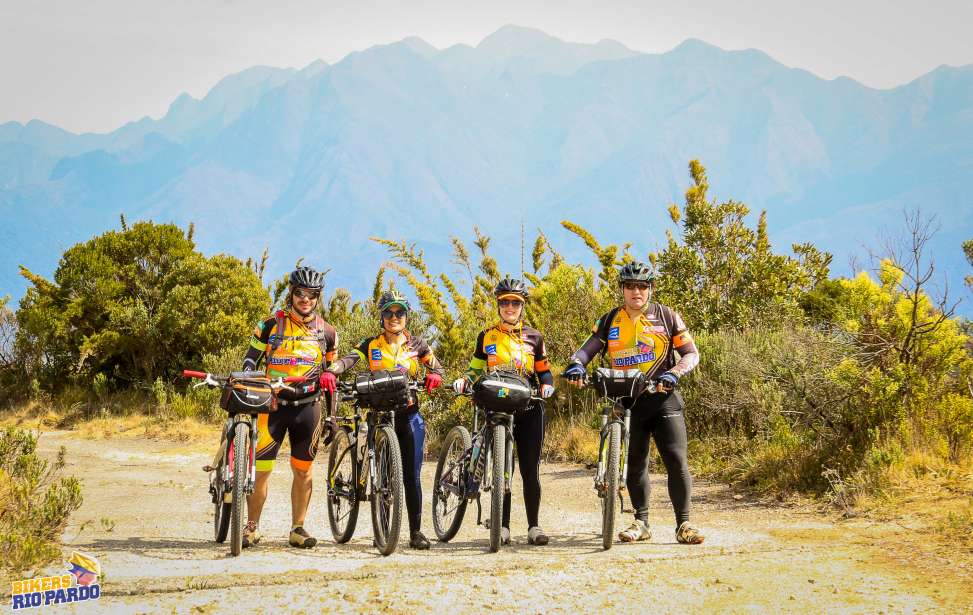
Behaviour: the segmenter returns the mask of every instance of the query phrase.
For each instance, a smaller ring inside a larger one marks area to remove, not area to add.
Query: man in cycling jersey
[[[380,334],[364,339],[356,349],[331,365],[321,378],[322,385],[333,394],[337,385],[337,376],[352,368],[361,361],[366,361],[369,371],[400,370],[413,380],[419,379],[421,371],[425,371],[424,386],[429,394],[443,382],[443,370],[428,344],[419,336],[412,335],[406,328],[411,307],[407,298],[398,292],[390,291],[382,295],[378,304],[382,329]],[[395,419],[395,430],[403,462],[403,482],[410,533],[410,548],[422,550],[430,549],[430,542],[421,531],[422,494],[420,481],[426,431],[424,419],[420,411],[418,396],[412,393],[409,403]]]
[[[538,389],[543,400],[549,398],[555,391],[543,337],[539,331],[524,324],[524,312],[529,293],[523,281],[507,277],[499,281],[494,290],[500,321],[479,333],[467,374],[453,383],[454,390],[461,394],[488,370],[507,370],[514,371],[525,377]],[[544,404],[534,402],[523,412],[515,413],[513,435],[523,487],[524,501],[528,523],[528,544],[542,546],[548,544],[549,538],[539,525],[539,511],[541,496],[539,469],[545,429]],[[510,544],[509,522],[511,509],[510,492],[504,494],[501,534],[502,544]]]
[[[623,305],[608,312],[597,321],[591,335],[572,357],[563,377],[581,387],[586,366],[600,352],[607,354],[613,369],[639,369],[647,379],[657,380],[665,391],[647,390],[635,400],[632,406],[628,460],[627,485],[635,512],[633,525],[619,534],[619,539],[625,543],[651,539],[648,517],[650,437],[654,440],[667,470],[667,484],[676,519],[676,539],[681,544],[699,544],[705,539],[699,529],[689,521],[692,480],[687,463],[687,439],[682,397],[676,390],[679,379],[695,368],[699,360],[698,350],[681,316],[669,307],[650,301],[656,275],[644,263],[628,263],[621,268],[619,275],[624,300]]]
[[[268,493],[268,480],[285,434],[289,436],[290,460],[293,476],[291,493],[292,521],[289,545],[302,548],[312,548],[318,541],[303,528],[312,490],[311,466],[316,454],[321,433],[321,385],[319,381],[323,370],[335,357],[338,338],[336,330],[315,312],[323,287],[323,275],[309,267],[300,267],[290,274],[286,308],[257,324],[243,363],[243,370],[256,370],[263,360],[269,378],[303,376],[306,382],[294,385],[295,392],[281,391],[277,400],[277,411],[258,415],[258,427],[255,489],[248,499],[248,519],[243,538],[243,547],[255,546],[262,537],[258,529],[261,513]]]

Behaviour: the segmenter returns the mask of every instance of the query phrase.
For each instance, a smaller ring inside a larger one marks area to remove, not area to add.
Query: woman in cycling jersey
[[[500,369],[515,371],[528,378],[532,385],[538,388],[542,398],[547,399],[554,393],[553,378],[548,363],[543,337],[539,331],[523,324],[524,308],[529,295],[527,288],[521,280],[506,278],[498,283],[494,291],[498,304],[499,322],[481,332],[478,336],[469,368],[465,376],[454,381],[453,388],[458,393],[462,393],[486,371]],[[542,403],[533,403],[526,410],[515,414],[513,434],[523,488],[528,527],[528,543],[536,545],[547,545],[548,537],[539,526],[538,518],[541,495],[539,468],[545,425],[544,407]],[[509,544],[510,493],[506,493],[504,499],[501,539],[504,544]]]
[[[420,337],[411,335],[406,328],[410,307],[408,298],[391,290],[383,294],[379,302],[382,331],[379,335],[365,339],[353,352],[341,358],[329,367],[322,378],[322,385],[333,393],[336,389],[337,377],[363,360],[367,361],[370,371],[401,369],[412,379],[417,379],[423,367],[425,371],[424,385],[428,393],[442,385],[443,370],[427,343]],[[421,484],[420,479],[426,431],[417,396],[413,393],[404,416],[396,416],[395,429],[403,460],[403,478],[410,533],[410,548],[428,550],[431,544],[421,531]]]
[[[679,379],[689,373],[699,363],[699,353],[683,319],[675,310],[650,300],[656,276],[646,264],[636,262],[624,265],[618,274],[624,303],[603,315],[595,324],[592,334],[572,357],[563,377],[580,387],[585,375],[585,366],[601,352],[607,354],[613,369],[638,369],[649,379],[657,380],[665,391],[647,390],[634,400],[631,410],[630,439],[627,462],[627,486],[635,512],[633,524],[618,535],[623,543],[650,540],[651,534],[648,518],[650,440],[654,439],[667,471],[667,485],[676,520],[676,540],[683,544],[700,544],[705,536],[689,520],[692,482],[687,459],[687,435],[681,395],[675,390]]]

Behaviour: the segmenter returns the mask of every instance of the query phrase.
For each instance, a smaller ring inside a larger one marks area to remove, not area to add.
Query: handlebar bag
[[[511,413],[526,409],[531,400],[531,388],[526,378],[515,372],[509,371],[495,371],[487,373],[473,384],[473,400],[479,406],[489,411]]]
[[[247,413],[252,414],[273,412],[277,407],[273,402],[274,396],[269,379],[261,373],[243,372],[247,377],[238,377],[235,373],[231,375],[223,389],[219,406],[229,413]]]
[[[605,368],[596,368],[592,380],[592,385],[600,397],[617,399],[626,397],[635,398],[645,391],[646,385],[644,375],[639,369],[620,370]]]
[[[359,405],[364,407],[380,409],[398,409],[409,405],[410,401],[408,376],[400,370],[378,370],[359,374],[356,379],[355,388]]]

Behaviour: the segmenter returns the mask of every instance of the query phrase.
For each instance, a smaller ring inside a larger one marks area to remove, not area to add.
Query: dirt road
[[[323,611],[458,612],[473,609],[506,612],[734,612],[973,613],[973,591],[961,575],[934,575],[885,548],[889,534],[873,524],[835,521],[810,509],[774,506],[752,501],[719,484],[697,481],[693,515],[708,535],[704,546],[677,545],[663,476],[653,477],[651,518],[655,534],[651,542],[600,549],[598,504],[591,486],[591,472],[576,466],[544,464],[541,521],[553,540],[547,547],[528,546],[519,482],[515,482],[511,546],[494,555],[487,552],[487,531],[475,525],[474,506],[455,541],[419,553],[404,547],[386,559],[373,551],[367,510],[350,545],[332,544],[321,488],[313,496],[307,527],[323,541],[310,552],[288,548],[290,475],[285,456],[278,463],[261,527],[266,537],[258,548],[232,559],[226,546],[214,544],[205,474],[199,469],[209,458],[206,450],[145,440],[86,442],[66,432],[44,434],[40,451],[51,455],[60,444],[68,447],[68,471],[83,478],[85,503],[66,532],[66,552],[76,548],[97,556],[104,572],[101,600],[87,608],[115,612],[319,612]],[[428,491],[434,464],[426,462],[424,484]],[[427,510],[423,527],[433,536]],[[323,476],[323,461],[318,461],[316,476]]]

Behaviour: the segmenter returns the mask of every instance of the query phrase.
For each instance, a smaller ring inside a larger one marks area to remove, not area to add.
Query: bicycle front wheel
[[[376,429],[374,446],[376,472],[372,479],[372,488],[371,509],[375,544],[382,556],[390,555],[395,550],[399,537],[403,500],[403,480],[401,452],[393,429],[389,426],[384,425]]]
[[[232,480],[231,525],[231,554],[236,557],[241,553],[244,512],[246,507],[246,499],[245,486],[249,472],[250,438],[250,427],[245,423],[237,423],[234,429],[232,456],[233,475]]]
[[[329,448],[327,504],[329,520],[334,540],[340,544],[348,542],[353,536],[356,526],[359,509],[359,503],[357,486],[359,478],[358,461],[354,442],[347,430],[341,429],[335,436]]]
[[[616,422],[608,423],[608,433],[606,439],[607,450],[605,476],[605,488],[601,498],[602,508],[602,529],[603,549],[609,550],[613,543],[616,518],[616,505],[619,492],[619,481],[620,473],[619,468],[621,441],[621,425]]]
[[[472,447],[471,436],[464,426],[456,426],[449,431],[442,446],[435,474],[432,499],[432,509],[433,525],[438,539],[443,542],[447,542],[455,536],[461,526],[468,502],[465,481],[467,474],[463,466],[466,452]]]
[[[505,425],[500,424],[493,427],[491,451],[492,459],[490,528],[490,552],[498,552],[501,542],[501,533],[503,504],[505,493],[505,472],[507,433],[507,429]]]

